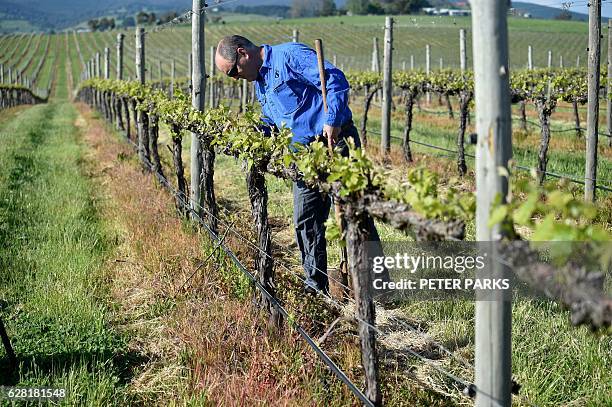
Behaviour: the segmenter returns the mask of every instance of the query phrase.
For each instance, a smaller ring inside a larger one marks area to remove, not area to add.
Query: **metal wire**
[[[182,202],[183,207],[187,209],[189,213],[195,216],[197,221],[206,229],[209,234],[231,259],[235,264],[254,284],[266,297],[275,308],[286,318],[294,322],[294,327],[323,361],[341,381],[348,385],[351,391],[367,405],[373,405],[327,355],[289,314],[276,298],[269,293],[253,274],[249,272],[246,268],[218,235],[212,231],[196,210],[192,208],[184,196],[171,185],[166,178],[153,171],[160,183]],[[454,381],[483,395],[489,397],[494,404],[500,405],[488,395],[477,388],[471,383],[459,377],[439,366],[433,361],[406,347],[406,351],[441,373]],[[234,234],[258,251],[272,259],[293,275],[305,282],[304,277],[294,272],[282,262],[278,261],[239,233],[230,223],[223,220],[213,214],[207,209],[196,203],[196,207],[222,223],[228,225],[227,230],[231,230]],[[426,334],[412,327],[400,319],[393,318],[393,320],[429,341],[455,359],[459,361],[469,368],[473,369],[473,365],[463,358],[458,356]],[[356,320],[383,337],[388,336],[375,326],[354,315]],[[147,157],[143,158],[150,169],[155,167]],[[327,299],[340,308],[345,307],[334,299]],[[139,148],[132,140],[127,139],[134,148]],[[320,289],[316,288],[318,295],[325,295]],[[344,283],[339,282],[343,287],[348,288]],[[520,398],[530,404],[528,400]],[[454,152],[451,150],[445,149],[445,151]],[[317,269],[326,275],[322,270]]]
[[[567,179],[571,182],[584,185],[585,181],[577,178],[573,175],[558,173],[547,171],[543,171],[544,174],[559,179]],[[434,149],[451,153],[455,155],[459,154],[457,151],[411,139],[410,142],[416,144],[428,147]],[[608,192],[612,192],[612,188],[604,185],[595,185],[595,189],[600,189]],[[584,178],[592,181],[604,183],[612,183],[612,180],[604,179],[594,179],[586,177]],[[533,168],[518,164],[517,163],[516,168],[526,171],[531,171]],[[476,159],[475,155],[465,152],[464,156]],[[399,140],[403,142],[402,138],[395,136],[390,136],[391,139]],[[370,133],[381,135],[381,133],[373,130],[366,130]]]
[[[298,322],[294,320],[286,310],[275,297],[266,290],[266,289],[258,280],[242,263],[237,257],[199,215],[197,211],[193,209],[183,195],[170,184],[166,178],[154,172],[158,180],[167,189],[177,198],[179,199],[185,209],[196,218],[197,222],[205,229],[218,246],[222,248],[226,254],[236,266],[255,286],[269,300],[271,305],[284,316],[283,317],[291,321],[293,327],[303,338],[307,343],[338,378],[349,387],[352,393],[356,396],[367,406],[375,407],[374,405],[350,379],[316,343],[301,326]],[[146,157],[144,157],[146,165],[153,169],[153,163]],[[134,147],[139,147],[131,140],[129,140]]]

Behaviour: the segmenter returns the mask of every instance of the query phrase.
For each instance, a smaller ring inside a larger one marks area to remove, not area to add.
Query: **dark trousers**
[[[301,180],[293,184],[294,212],[294,222],[297,242],[301,252],[301,257],[306,279],[305,284],[328,293],[327,258],[325,231],[325,222],[328,218],[331,205],[330,195],[321,193],[317,188],[310,188]],[[360,147],[360,141],[356,127],[351,123],[342,127],[338,140],[337,147],[341,149],[341,155],[348,156],[348,147],[346,143],[346,138],[352,138],[356,146]],[[369,241],[381,241],[372,220],[370,227]]]

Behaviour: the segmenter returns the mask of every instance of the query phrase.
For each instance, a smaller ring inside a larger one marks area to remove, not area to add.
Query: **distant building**
[[[471,10],[459,9],[452,9],[454,10],[449,10],[449,15],[452,16],[470,16],[471,14]]]
[[[471,15],[471,11],[467,9],[454,9],[442,8],[440,9],[429,7],[423,8],[420,10],[425,14],[429,15],[446,16],[467,16]]]

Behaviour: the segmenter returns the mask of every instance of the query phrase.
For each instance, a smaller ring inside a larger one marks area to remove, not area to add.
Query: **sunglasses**
[[[238,64],[239,55],[237,49],[236,50],[236,55],[234,63],[232,67],[227,73],[228,76],[232,78],[235,78],[238,74],[238,68],[237,64]]]

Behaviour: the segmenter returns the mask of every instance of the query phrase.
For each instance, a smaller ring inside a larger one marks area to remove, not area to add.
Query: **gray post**
[[[241,95],[241,112],[245,112],[248,101],[248,84],[246,80],[242,78],[241,83],[241,90],[242,88]]]
[[[372,66],[371,70],[374,72],[380,72],[379,50],[378,42],[378,38],[374,36],[373,41],[372,62]]]
[[[559,62],[559,66],[560,68],[564,68],[564,64],[563,57],[564,56],[560,55]]]
[[[176,60],[172,59],[171,64],[171,74],[170,93],[170,97],[173,97],[174,93],[175,82],[176,70],[175,61]]]
[[[293,29],[292,36],[292,42],[299,42],[299,31],[297,29]]]
[[[402,71],[406,71],[407,65],[405,60],[403,61],[402,62]]]
[[[578,55],[576,61],[576,67],[579,68],[580,66],[580,55]]]
[[[0,64],[0,83],[4,84],[5,80],[4,75],[4,65],[2,64]]]
[[[333,54],[333,60],[332,64],[336,67],[337,67],[337,55],[335,54]]]
[[[204,43],[205,35],[204,31],[203,4],[203,0],[193,0],[192,5],[192,9],[193,13],[192,18],[192,70],[191,74],[192,82],[192,106],[197,110],[203,110],[204,108],[206,85],[205,68],[205,54]],[[191,188],[190,205],[194,212],[193,217],[196,217],[195,213],[203,216],[201,208],[204,204],[202,198],[202,169],[203,165],[202,160],[202,146],[199,139],[199,135],[191,132]]]
[[[123,33],[119,33],[118,35],[117,33],[117,40],[116,49],[117,53],[116,70],[117,79],[119,80],[123,80],[123,47],[124,39],[125,35]]]
[[[466,30],[462,28],[461,30],[460,28],[460,67],[462,72],[465,72],[467,68],[467,57],[466,36]]]
[[[393,36],[393,19],[390,17],[386,17],[385,22],[383,71],[383,97],[382,110],[381,133],[381,149],[386,157],[390,149],[391,110],[392,86],[392,58]]]
[[[410,69],[413,70],[414,70],[415,66],[414,68],[414,55],[411,55],[410,58]]]
[[[439,60],[439,69],[442,70],[444,66],[443,58],[441,57]]]
[[[607,90],[607,125],[609,146],[612,146],[612,100],[610,99],[610,95],[612,91],[612,19],[608,19],[608,42],[607,69],[608,73]]]
[[[210,108],[215,108],[215,85],[214,78],[216,71],[216,66],[214,62],[216,51],[216,47],[211,45],[210,50],[210,76],[209,99],[209,104]]]
[[[428,75],[430,74],[431,66],[431,48],[429,44],[427,44],[426,47],[426,62],[425,66],[426,74]],[[431,94],[430,92],[426,92],[426,103],[429,104],[431,103]]]
[[[95,57],[95,76],[99,78],[101,77],[101,56],[100,52],[96,52]]]
[[[509,1],[472,0],[472,27],[475,85],[476,130],[479,135],[476,150],[476,194],[477,198],[476,221],[476,240],[480,242],[499,241],[503,229],[499,224],[489,229],[488,222],[492,204],[500,196],[503,203],[508,192],[508,179],[501,173],[500,168],[507,169],[512,154],[511,135],[511,117],[509,81],[507,14]],[[475,378],[477,391],[475,407],[510,407],[511,400],[511,302],[499,299],[488,301],[476,301],[475,344]],[[496,276],[501,272],[500,263],[494,262],[491,272]]]
[[[597,169],[598,120],[599,116],[599,99],[600,67],[601,29],[601,0],[591,0],[589,10],[589,40],[588,53],[588,88],[587,117],[586,156],[585,179],[585,200],[591,202],[595,200],[595,193]]]
[[[189,78],[188,83],[190,88],[192,84],[192,80],[193,62],[193,56],[191,52],[188,56],[188,70],[187,77]]]
[[[145,84],[145,31],[143,27],[137,27],[135,34],[135,60],[137,81],[141,84]],[[146,132],[146,127],[148,124],[148,120],[145,120],[145,114],[143,110],[138,110],[136,116],[136,122],[138,145],[138,153],[141,163],[146,166],[145,164],[149,156],[148,130]]]
[[[159,81],[161,82],[163,78],[163,75],[162,62],[160,58],[158,61],[158,69]]]
[[[529,70],[533,69],[533,52],[532,47],[530,44],[528,47],[528,63],[527,65]]]
[[[110,50],[107,46],[104,51],[104,78],[108,80],[109,78],[110,80]]]
[[[136,50],[135,54],[136,58],[136,71],[137,81],[141,84],[145,84],[145,50],[144,31],[144,27],[136,27]]]
[[[548,50],[548,62],[547,66],[549,69],[552,68],[552,50]]]
[[[12,84],[13,82],[13,76],[12,69],[9,65],[8,72],[9,84]]]

